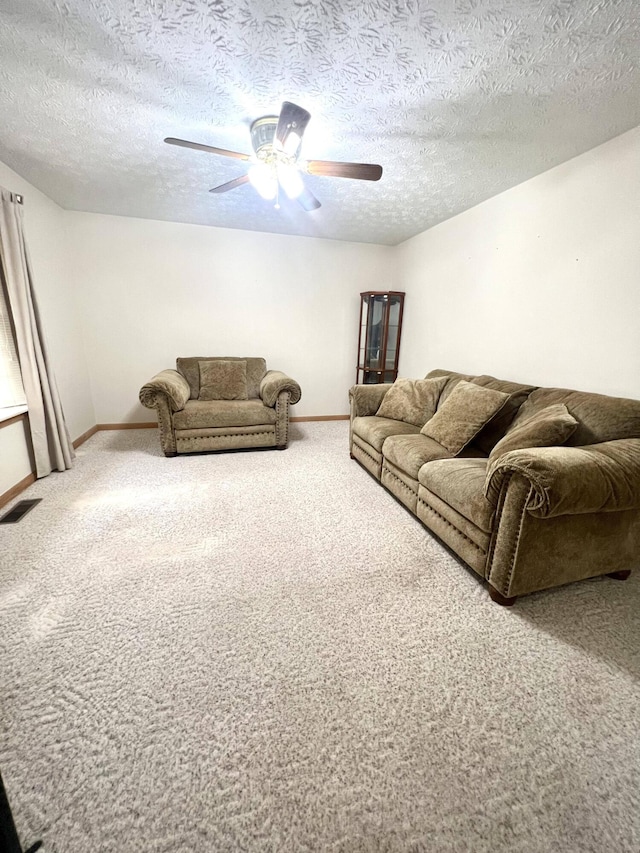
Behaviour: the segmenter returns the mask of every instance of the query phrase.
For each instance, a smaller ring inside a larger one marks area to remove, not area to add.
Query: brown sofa
[[[538,388],[484,376],[470,376],[436,369],[427,378],[442,377],[445,383],[436,406],[438,411],[461,380],[509,394],[508,402],[456,457],[414,424],[375,415],[391,384],[360,385],[350,388],[350,454],[468,565],[488,582],[491,598],[504,605],[512,604],[519,595],[603,574],[624,580],[640,562],[640,401],[556,388]],[[488,455],[499,440],[532,416],[561,402],[578,426],[563,446],[530,447],[506,452],[488,465]]]
[[[289,423],[289,405],[299,402],[301,393],[299,384],[281,372],[267,369],[264,358],[210,357],[177,358],[176,369],[162,370],[140,389],[139,399],[144,406],[156,409],[162,450],[168,458],[185,453],[272,447],[283,450],[288,445]],[[206,385],[200,382],[203,376],[212,384]]]

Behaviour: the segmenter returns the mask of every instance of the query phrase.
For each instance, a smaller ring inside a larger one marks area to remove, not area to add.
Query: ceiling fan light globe
[[[249,180],[261,197],[267,200],[272,200],[276,197],[278,184],[277,179],[272,169],[264,163],[257,163],[250,167],[248,172]]]
[[[278,179],[286,195],[291,199],[295,199],[299,197],[304,190],[304,183],[299,171],[295,166],[283,165],[278,165]]]

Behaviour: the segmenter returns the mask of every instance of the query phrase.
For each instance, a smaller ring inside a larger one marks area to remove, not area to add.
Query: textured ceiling
[[[0,7],[0,158],[66,208],[248,229],[394,244],[592,147],[640,123],[640,3],[636,0],[207,0],[2,0]],[[300,104],[313,114],[303,142],[302,157],[381,163],[385,171],[379,183],[315,177],[306,179],[324,206],[308,214],[295,205],[276,211],[247,184],[225,195],[211,195],[207,189],[243,174],[243,162],[163,144],[168,135],[250,152],[249,123],[260,115],[277,112],[284,98]]]

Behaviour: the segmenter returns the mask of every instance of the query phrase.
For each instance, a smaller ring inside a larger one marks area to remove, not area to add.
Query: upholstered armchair
[[[282,450],[287,447],[289,428],[289,405],[297,403],[301,396],[300,385],[282,372],[267,369],[264,358],[210,357],[177,358],[176,369],[162,370],[140,389],[139,400],[145,407],[156,409],[162,450],[167,457],[196,452],[272,447]]]

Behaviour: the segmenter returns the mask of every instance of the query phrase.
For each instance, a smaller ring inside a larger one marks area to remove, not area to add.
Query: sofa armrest
[[[532,484],[525,509],[533,516],[543,518],[565,515],[640,509],[640,439],[621,439],[580,447],[544,447],[511,451],[498,458],[488,471],[485,483],[485,496],[495,504],[505,479],[516,472]]]
[[[380,406],[384,397],[388,390],[392,387],[392,383],[380,383],[382,384],[360,385],[354,385],[349,390],[349,397],[352,417],[364,417],[374,415]]]
[[[190,388],[186,380],[177,370],[167,369],[160,372],[141,388],[139,395],[140,402],[147,408],[157,408],[157,398],[158,394],[164,395],[172,412],[176,412],[182,410],[190,397]]]
[[[290,398],[289,400],[290,404],[296,404],[301,399],[301,390],[299,384],[282,372],[274,370],[268,370],[260,384],[260,397],[265,405],[274,408],[278,397],[281,392],[289,392]]]

